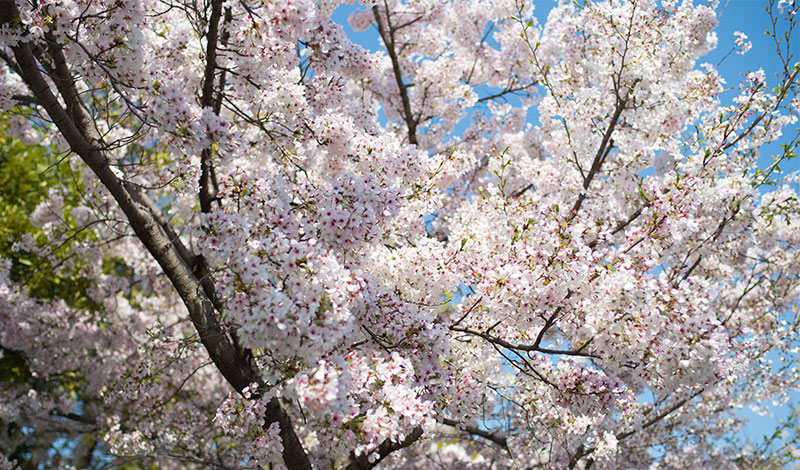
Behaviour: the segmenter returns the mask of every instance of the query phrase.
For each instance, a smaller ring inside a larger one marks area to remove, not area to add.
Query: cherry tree
[[[235,468],[736,468],[793,458],[797,450],[750,452],[726,441],[742,422],[738,409],[767,400],[783,401],[800,383],[796,354],[800,345],[800,178],[779,172],[798,147],[799,65],[793,59],[796,1],[770,0],[766,3],[781,68],[775,78],[750,70],[732,87],[702,57],[720,42],[742,54],[750,48],[746,36],[717,39],[715,2],[628,0],[560,2],[540,25],[530,3],[514,0],[380,0],[361,6],[349,19],[354,30],[375,30],[383,50],[371,52],[352,42],[330,16],[340,3],[332,0],[0,0],[0,105],[8,119],[7,136],[48,148],[60,180],[29,216],[30,232],[18,233],[0,266],[0,370],[16,372],[0,385],[0,468],[13,468],[26,442],[42,442],[51,452],[67,445],[71,464]],[[21,260],[42,260],[51,279],[80,279],[80,295],[44,294],[19,273]],[[777,149],[764,167],[764,148]]]

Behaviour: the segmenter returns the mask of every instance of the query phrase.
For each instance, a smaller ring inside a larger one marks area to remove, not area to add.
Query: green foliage
[[[51,246],[44,233],[30,222],[29,217],[40,203],[46,200],[51,189],[62,186],[64,181],[70,181],[64,194],[64,207],[66,211],[80,204],[82,188],[66,173],[70,171],[49,148],[36,145],[27,145],[7,135],[8,118],[0,118],[0,221],[0,257],[11,261],[11,280],[26,285],[33,296],[43,299],[61,298],[74,307],[92,308],[92,302],[85,292],[92,283],[78,274],[83,263],[75,259],[71,244],[91,240],[92,234],[84,231],[76,233],[70,242],[57,247]],[[32,236],[40,251],[33,253],[20,253],[12,250],[12,245],[28,232]],[[65,275],[62,271],[55,275],[55,269],[61,260],[71,259],[74,263],[73,275]],[[41,257],[45,253],[53,256]]]
[[[8,116],[0,116],[0,258],[11,262],[10,280],[26,287],[31,295],[42,300],[62,299],[74,307],[92,309],[96,306],[86,292],[92,282],[79,273],[87,261],[74,256],[73,245],[91,240],[93,236],[89,231],[71,231],[67,242],[54,246],[41,228],[36,227],[28,220],[36,207],[47,199],[52,188],[62,188],[65,212],[81,203],[81,187],[69,173],[69,168],[58,160],[58,156],[47,147],[27,144],[8,136]],[[6,389],[32,389],[40,392],[59,390],[84,401],[86,381],[81,375],[69,371],[45,378],[32,375],[27,358],[23,353],[0,346],[0,376]],[[10,455],[26,468],[54,467],[63,456],[57,446],[58,433],[37,434],[33,430],[12,421],[0,420],[0,439],[4,436],[22,444],[14,448]],[[26,234],[32,235],[36,248],[33,252],[20,252],[12,249],[14,244]],[[63,268],[63,260],[73,261],[68,270]]]
[[[59,183],[53,171],[48,171],[50,157],[44,147],[27,145],[4,134],[8,124],[6,120],[0,120],[0,218],[3,222],[0,226],[0,256],[8,258],[12,257],[11,246],[22,234],[34,231],[28,219],[29,215],[46,196],[49,188]],[[31,265],[30,260],[20,259],[22,265]]]

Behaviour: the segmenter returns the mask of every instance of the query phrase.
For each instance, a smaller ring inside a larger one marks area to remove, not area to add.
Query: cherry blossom
[[[0,267],[0,365],[18,374],[0,387],[0,419],[9,444],[0,443],[0,467],[12,468],[26,438],[54,450],[60,441],[73,444],[71,466],[102,457],[110,462],[162,467],[289,468],[743,468],[761,462],[725,443],[745,421],[738,410],[770,399],[782,404],[800,384],[796,353],[800,344],[800,212],[797,178],[779,171],[798,149],[798,65],[788,61],[795,18],[787,1],[768,1],[770,18],[787,34],[773,36],[783,67],[774,78],[761,69],[744,72],[740,83],[728,83],[703,57],[718,45],[716,2],[633,0],[559,2],[540,24],[531,4],[513,0],[388,0],[351,6],[350,27],[374,34],[380,47],[368,51],[330,18],[341,2],[301,0],[186,3],[167,1],[13,0],[0,5],[0,105],[9,116],[8,136],[46,146],[65,176],[28,215],[31,232],[18,234]],[[79,290],[42,292],[14,273],[31,258],[51,266],[53,284],[76,278]],[[753,46],[739,31],[734,45],[742,55]]]

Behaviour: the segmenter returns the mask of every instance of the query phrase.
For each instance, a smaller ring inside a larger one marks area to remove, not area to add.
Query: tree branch
[[[633,88],[635,87],[639,80],[637,79],[630,88],[624,98],[618,96],[614,113],[604,134],[600,146],[597,151],[591,167],[585,178],[582,186],[583,190],[574,204],[569,213],[569,220],[575,217],[580,209],[586,197],[586,192],[589,188],[595,176],[600,170],[608,155],[613,147],[613,142],[611,138],[621,115],[625,109]]]
[[[407,89],[410,86],[404,83],[401,69],[394,39],[394,32],[389,17],[388,9],[386,10],[387,20],[387,25],[384,25],[378,6],[374,6],[372,9],[378,27],[379,33],[385,45],[391,60],[396,83],[399,90],[403,109],[404,119],[408,129],[408,136],[410,144],[417,145],[417,135],[416,130],[418,122],[414,119]]]
[[[40,102],[70,147],[94,173],[114,198],[137,236],[160,266],[183,301],[202,342],[216,366],[228,382],[239,392],[252,383],[262,383],[259,372],[233,347],[215,315],[215,308],[187,263],[178,253],[178,249],[148,208],[137,202],[125,185],[111,170],[90,117],[83,107],[59,47],[52,43],[50,47],[58,75],[54,80],[67,106],[67,110],[63,109],[39,70],[30,42],[22,42],[12,48],[23,79],[36,99]],[[281,407],[276,397],[268,403],[266,416],[267,424],[278,421],[284,448],[283,459],[289,469],[312,469],[302,445],[294,432],[290,418]],[[0,24],[11,26],[20,23],[14,1],[0,0]]]
[[[507,438],[503,435],[498,434],[483,430],[475,426],[467,425],[462,426],[458,421],[446,418],[444,418],[439,421],[448,426],[461,428],[459,429],[466,433],[477,436],[490,441],[498,445],[504,449],[510,452],[508,445]]]
[[[219,32],[219,24],[222,17],[222,0],[212,0],[212,8],[207,35],[206,61],[200,103],[203,108],[212,108],[215,114],[220,113],[217,104],[222,102],[215,97],[214,84],[216,68],[217,47]],[[201,173],[199,183],[199,197],[202,213],[211,213],[211,203],[215,198],[210,188],[211,176],[214,170],[211,162],[213,149],[209,145],[201,152]]]
[[[600,358],[594,354],[582,352],[580,349],[575,351],[550,349],[539,346],[539,341],[532,345],[520,344],[514,344],[500,338],[487,333],[467,328],[455,327],[449,327],[453,331],[460,332],[472,335],[477,336],[489,342],[511,350],[515,350],[529,352],[540,352],[546,354],[586,357],[593,358]]]
[[[369,457],[373,453],[367,454],[363,454],[357,458],[353,458],[346,468],[346,470],[368,470],[373,468],[392,452],[408,447],[418,440],[422,436],[423,432],[422,427],[417,427],[402,441],[398,443],[393,442],[388,439],[381,444],[375,451],[379,456],[371,462]]]
[[[639,217],[642,213],[644,209],[650,207],[651,203],[650,201],[645,201],[634,213],[625,220],[619,221],[615,227],[612,231],[610,235],[614,235],[625,229],[629,225]],[[595,239],[587,244],[588,247],[593,248],[597,245],[599,240]]]

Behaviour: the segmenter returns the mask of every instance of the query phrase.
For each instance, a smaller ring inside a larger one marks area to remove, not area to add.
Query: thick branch
[[[14,95],[13,94],[12,99],[23,104],[33,105],[37,105],[38,101],[34,98],[29,96],[23,95]]]
[[[125,215],[137,236],[162,268],[186,306],[190,317],[210,357],[228,382],[237,390],[241,390],[251,383],[261,383],[259,372],[246,361],[231,344],[221,325],[216,321],[215,308],[187,263],[179,254],[175,244],[148,209],[135,201],[135,197],[112,171],[100,147],[91,118],[83,107],[59,48],[52,44],[50,49],[59,76],[54,78],[69,111],[63,109],[39,70],[30,42],[24,42],[12,48],[23,79],[35,97],[44,108],[74,152],[86,163],[114,198]],[[280,406],[276,398],[267,407],[267,422],[279,422],[284,446],[283,460],[290,469],[311,469],[310,463],[294,431],[289,417]],[[0,19],[3,25],[12,25],[18,22],[14,1],[0,0]]]
[[[423,432],[422,427],[416,427],[402,442],[396,443],[386,439],[376,450],[378,457],[370,463],[369,454],[364,454],[351,460],[345,470],[368,470],[373,468],[379,464],[384,458],[394,451],[402,449],[411,445],[415,442],[422,436]]]
[[[215,75],[217,68],[217,47],[219,40],[219,28],[222,17],[222,0],[214,0],[211,5],[212,9],[206,37],[207,41],[206,59],[200,104],[204,108],[210,108],[218,116],[221,108],[221,89],[224,84],[224,71],[220,78],[220,90],[215,93],[214,86]],[[211,213],[211,203],[216,199],[216,176],[212,160],[213,156],[213,150],[211,144],[201,151],[201,166],[198,197],[202,213]],[[217,296],[213,281],[209,275],[209,268],[205,259],[201,254],[192,259],[191,264],[197,278],[199,278],[205,293],[214,304],[217,309],[221,311],[221,304]],[[245,359],[249,361],[249,354],[243,353],[238,346],[238,342],[234,346]],[[222,40],[223,44],[227,41],[227,34],[223,34]],[[225,16],[226,21],[230,19],[230,9]],[[235,342],[237,337],[233,334]]]
[[[464,432],[490,441],[498,445],[504,449],[509,451],[507,440],[505,436],[480,429],[475,426],[467,425],[465,426],[455,420],[444,418],[440,422],[446,425],[459,428]]]
[[[198,331],[212,358],[228,381],[239,391],[254,381],[257,376],[250,368],[242,368],[227,345],[226,336],[214,319],[213,307],[206,297],[185,261],[179,256],[172,242],[146,207],[134,201],[134,197],[112,171],[105,156],[86,135],[87,131],[79,123],[86,122],[85,116],[74,122],[61,107],[38,69],[29,44],[24,43],[14,48],[15,56],[23,72],[23,77],[36,98],[40,101],[71,148],[89,166],[115,199],[127,217],[135,233],[162,268],[183,300]],[[81,107],[73,103],[70,108],[82,111]]]
[[[202,90],[201,103],[202,108],[214,108],[218,101],[215,97],[214,90],[214,83],[216,68],[217,47],[219,32],[219,24],[222,17],[222,0],[213,0],[207,35],[207,41],[206,60]],[[201,173],[199,183],[199,197],[201,210],[204,214],[211,212],[211,204],[214,199],[210,186],[213,171],[212,162],[212,150],[210,146],[201,151]],[[219,109],[213,109],[218,115]]]

